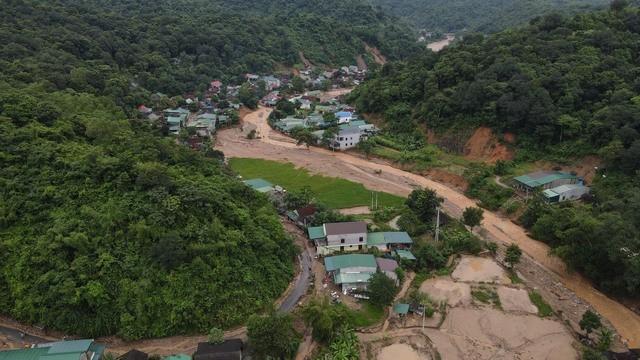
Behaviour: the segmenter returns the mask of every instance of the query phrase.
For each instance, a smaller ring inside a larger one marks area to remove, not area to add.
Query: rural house
[[[341,286],[343,293],[354,290],[366,290],[367,285],[370,278],[377,270],[377,264],[373,255],[367,254],[351,254],[347,255],[341,255],[324,258],[325,268],[328,274],[333,277],[334,284]]]
[[[547,201],[551,203],[556,203],[580,199],[584,195],[590,193],[590,188],[581,184],[568,184],[566,185],[562,185],[549,189],[544,190],[543,194]]]
[[[403,249],[410,248],[413,242],[411,238],[407,232],[401,232],[398,231],[394,232],[375,232],[367,234],[367,246],[376,248],[380,251],[386,252],[397,249]]]
[[[187,119],[190,113],[188,109],[178,108],[176,109],[168,109],[163,112],[164,117],[166,122],[169,129],[169,134],[177,135],[182,127],[185,127]]]
[[[0,351],[0,360],[101,360],[106,346],[95,343],[92,339],[85,339],[83,340],[76,340],[62,341],[46,343],[42,343],[35,345],[31,348]]]
[[[348,111],[340,111],[335,113],[335,116],[338,121],[338,125],[339,124],[349,123],[352,119],[353,117],[353,113]]]
[[[399,284],[399,280],[395,271],[399,266],[397,262],[393,259],[381,258],[376,258],[375,260],[380,271],[395,282],[397,286]]]
[[[316,250],[319,255],[326,255],[331,254],[337,251],[354,251],[366,249],[367,239],[367,224],[361,221],[358,222],[327,223],[320,227],[309,227],[308,232],[309,236],[316,246]]]
[[[330,148],[337,150],[344,150],[356,147],[360,140],[364,137],[362,132],[359,127],[353,126],[339,129],[338,133],[335,135],[333,140],[330,144]]]
[[[192,125],[196,130],[197,135],[204,137],[208,137],[215,132],[217,119],[215,114],[204,113],[197,116],[195,121]]]
[[[536,172],[520,176],[514,178],[514,187],[518,190],[523,192],[528,195],[538,189],[542,190],[554,188],[562,185],[577,184],[582,184],[582,180],[575,175],[570,173],[555,171],[539,171]]]
[[[301,227],[306,227],[313,219],[316,213],[316,207],[313,203],[304,207],[300,208],[296,210],[290,211],[287,213],[287,217],[297,225]]]

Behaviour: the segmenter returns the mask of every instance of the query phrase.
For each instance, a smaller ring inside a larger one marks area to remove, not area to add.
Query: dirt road
[[[434,42],[428,44],[427,47],[428,48],[435,52],[439,52],[440,51],[451,43],[455,38],[455,36],[453,35],[448,34],[444,39]]]
[[[465,207],[476,206],[475,201],[447,186],[424,177],[395,168],[384,162],[375,162],[347,153],[335,152],[325,149],[314,147],[309,149],[297,146],[271,130],[266,120],[272,109],[261,108],[245,116],[244,122],[256,124],[261,140],[249,140],[237,129],[230,129],[219,132],[216,147],[224,152],[227,157],[237,157],[258,158],[290,162],[311,172],[329,176],[340,177],[360,183],[373,190],[382,191],[406,197],[415,187],[428,187],[434,190],[445,199],[443,207],[448,214],[459,217]],[[492,238],[503,243],[516,243],[528,255],[538,263],[558,275],[560,281],[568,288],[575,292],[577,296],[589,303],[603,316],[611,322],[621,336],[627,340],[630,347],[640,349],[640,317],[623,305],[609,298],[592,287],[588,281],[578,274],[569,272],[563,262],[558,258],[550,255],[548,246],[529,237],[524,229],[507,219],[485,210],[482,227],[484,232]],[[375,170],[381,170],[381,174],[376,174]]]

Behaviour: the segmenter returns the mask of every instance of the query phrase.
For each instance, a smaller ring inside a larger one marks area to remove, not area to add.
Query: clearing
[[[293,164],[267,160],[243,158],[231,158],[229,162],[230,167],[245,179],[261,178],[281,186],[290,191],[299,190],[307,186],[314,192],[318,201],[332,208],[338,209],[343,208],[351,208],[370,205],[372,191],[357,183],[339,178],[310,174],[305,168],[296,168]],[[399,206],[404,202],[404,198],[386,193],[378,193],[378,206]]]
[[[505,271],[494,261],[490,259],[471,256],[463,256],[458,265],[452,274],[452,276],[455,280],[465,282],[492,283],[507,284],[511,282]]]

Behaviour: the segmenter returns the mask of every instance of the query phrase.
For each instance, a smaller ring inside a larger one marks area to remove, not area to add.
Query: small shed
[[[274,188],[273,184],[263,179],[259,178],[257,178],[253,179],[245,180],[244,183],[255,190],[259,192],[265,193],[270,192],[274,190]]]
[[[409,310],[409,304],[398,303],[393,306],[393,312],[399,316],[402,317],[408,314]]]
[[[396,255],[402,259],[407,260],[416,260],[415,256],[408,250],[398,249],[399,250],[395,250]]]

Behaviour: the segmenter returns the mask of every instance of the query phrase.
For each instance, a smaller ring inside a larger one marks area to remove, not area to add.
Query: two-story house
[[[341,251],[356,251],[366,249],[367,243],[367,224],[361,221],[359,222],[352,222],[330,223],[325,224],[321,227],[311,227],[308,229],[310,238],[313,240],[316,246],[316,250],[319,255],[326,255]]]

